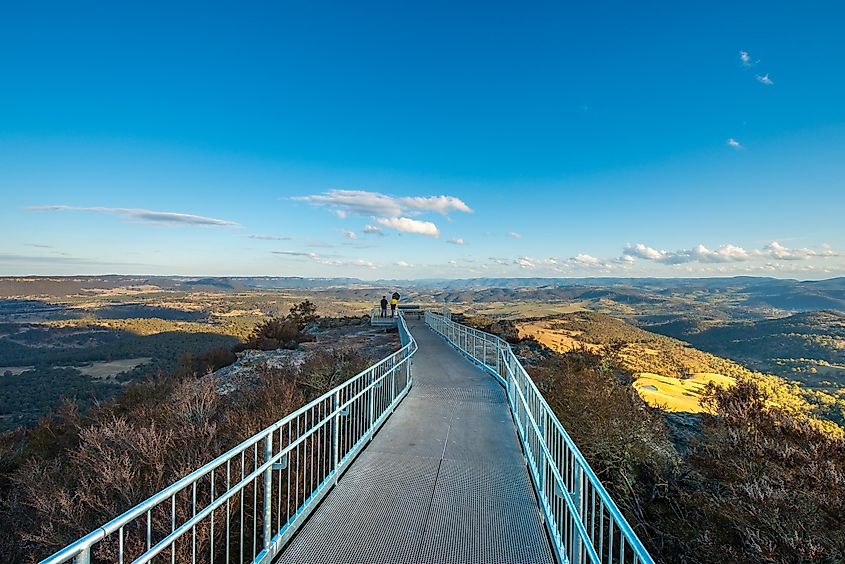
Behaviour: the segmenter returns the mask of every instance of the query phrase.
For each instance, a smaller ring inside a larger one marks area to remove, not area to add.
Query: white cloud
[[[371,269],[378,269],[378,264],[372,261],[363,259],[341,257],[335,256],[325,256],[312,252],[288,251],[272,251],[273,254],[306,258],[322,265],[330,266],[349,267],[363,267]]]
[[[623,256],[635,257],[650,260],[659,261],[663,256],[665,252],[656,250],[641,243],[635,244],[628,244],[623,251]]]
[[[80,207],[64,205],[48,205],[46,206],[32,206],[27,208],[34,211],[55,212],[87,212],[113,214],[123,216],[140,222],[159,225],[188,225],[211,226],[239,226],[237,222],[196,215],[172,212],[165,212],[133,208],[87,207]]]
[[[380,193],[360,190],[340,190],[334,189],[321,194],[297,197],[291,199],[298,201],[303,201],[318,206],[326,207],[332,210],[341,217],[345,217],[350,214],[379,217],[397,217],[403,214],[423,211],[434,212],[444,215],[454,211],[468,213],[473,211],[467,204],[457,197],[445,195],[435,196],[396,197]]]
[[[811,258],[820,257],[822,258],[839,256],[839,254],[831,249],[829,245],[824,244],[821,251],[807,248],[788,248],[776,241],[773,241],[765,246],[759,253],[761,256],[765,256],[780,260],[794,261],[799,260],[806,260]]]
[[[740,142],[733,138],[729,138],[726,143],[729,146],[736,149],[739,149],[744,148],[743,147]]]
[[[628,244],[623,251],[623,255],[645,259],[666,264],[680,264],[692,262],[712,263],[723,262],[736,262],[748,260],[751,256],[745,249],[732,245],[724,245],[714,250],[708,248],[700,244],[692,249],[685,249],[671,252],[652,248],[640,243],[634,245]]]
[[[394,229],[401,232],[419,234],[439,238],[440,233],[436,225],[432,222],[417,220],[405,217],[392,218],[376,218],[376,221],[381,225],[388,228]]]
[[[248,236],[248,238],[257,240],[276,241],[284,241],[291,240],[293,237],[286,236],[260,235],[253,234]]]
[[[767,73],[768,74],[762,76],[760,75],[756,75],[756,79],[763,84],[768,86],[772,86],[774,84],[772,80],[769,78],[769,74]]]
[[[461,246],[465,244],[465,242],[463,238],[453,238],[448,240],[448,243]]]
[[[703,245],[699,245],[694,248],[692,252],[694,259],[700,262],[738,262],[748,260],[750,257],[749,253],[741,247],[728,244],[720,247],[714,250],[710,250]]]
[[[540,267],[554,267],[559,265],[561,263],[556,259],[551,257],[546,259],[541,259],[524,256],[516,259],[512,262],[521,268],[526,269],[532,269]]]
[[[362,230],[364,234],[374,235],[385,236],[384,231],[380,228],[376,226],[370,225],[365,225]]]
[[[743,66],[748,67],[752,66],[751,65],[751,61],[750,54],[746,51],[740,51],[740,58]]]
[[[634,245],[628,244],[623,251],[623,257],[638,258],[671,265],[697,262],[702,263],[721,263],[744,262],[760,257],[792,261],[841,256],[836,251],[824,246],[819,250],[804,248],[788,248],[775,241],[760,249],[749,251],[739,246],[727,244],[712,250],[700,244],[693,248],[674,251],[657,250],[640,243]]]
[[[522,234],[518,232],[512,231],[510,231],[507,233],[509,237],[513,238],[518,239],[522,238]]]
[[[378,269],[378,264],[372,261],[363,259],[330,258],[316,257],[312,259],[321,264],[329,266],[352,267],[350,266],[364,267],[370,269]]]
[[[411,268],[414,266],[413,265],[403,260],[400,260],[395,263],[396,266],[403,268]]]
[[[582,266],[598,266],[602,264],[601,260],[588,254],[578,254],[571,260],[575,263]]]
[[[354,240],[358,239],[358,235],[353,231],[347,230],[343,230],[341,229],[340,231],[343,235],[346,238]]]

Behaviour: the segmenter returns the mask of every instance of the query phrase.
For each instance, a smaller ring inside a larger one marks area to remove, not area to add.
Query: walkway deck
[[[394,562],[399,563],[430,563],[538,564],[554,562],[502,388],[489,376],[470,363],[419,320],[408,323],[419,347],[413,363],[413,389],[282,553],[277,562],[319,564]]]

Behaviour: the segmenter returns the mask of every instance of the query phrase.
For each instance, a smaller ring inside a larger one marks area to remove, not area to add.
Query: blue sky
[[[845,46],[841,29],[845,7],[837,2],[588,3],[542,2],[504,3],[308,2],[247,3],[6,3],[0,15],[0,275],[119,273],[199,275],[284,275],[395,278],[495,276],[709,276],[743,274],[822,278],[845,274]]]

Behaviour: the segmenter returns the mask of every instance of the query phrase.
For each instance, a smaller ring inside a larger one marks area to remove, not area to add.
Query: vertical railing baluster
[[[340,416],[339,410],[340,402],[340,389],[333,395],[333,461],[334,483],[336,484],[338,479],[339,461],[339,446],[340,434],[339,430]]]
[[[230,502],[231,498],[227,496],[226,505],[226,563],[230,562]],[[230,467],[231,459],[228,459],[226,469],[226,490],[229,491],[231,487],[230,478]]]
[[[264,485],[263,538],[263,546],[264,550],[269,550],[272,533],[272,466],[268,466],[264,473]],[[267,434],[264,443],[264,463],[268,464],[273,456],[273,447],[272,432]]]

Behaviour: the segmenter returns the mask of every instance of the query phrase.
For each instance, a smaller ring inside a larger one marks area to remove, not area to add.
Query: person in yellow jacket
[[[398,298],[396,293],[394,293],[390,302],[391,312],[391,317],[392,319],[395,315],[396,310],[398,303]]]

